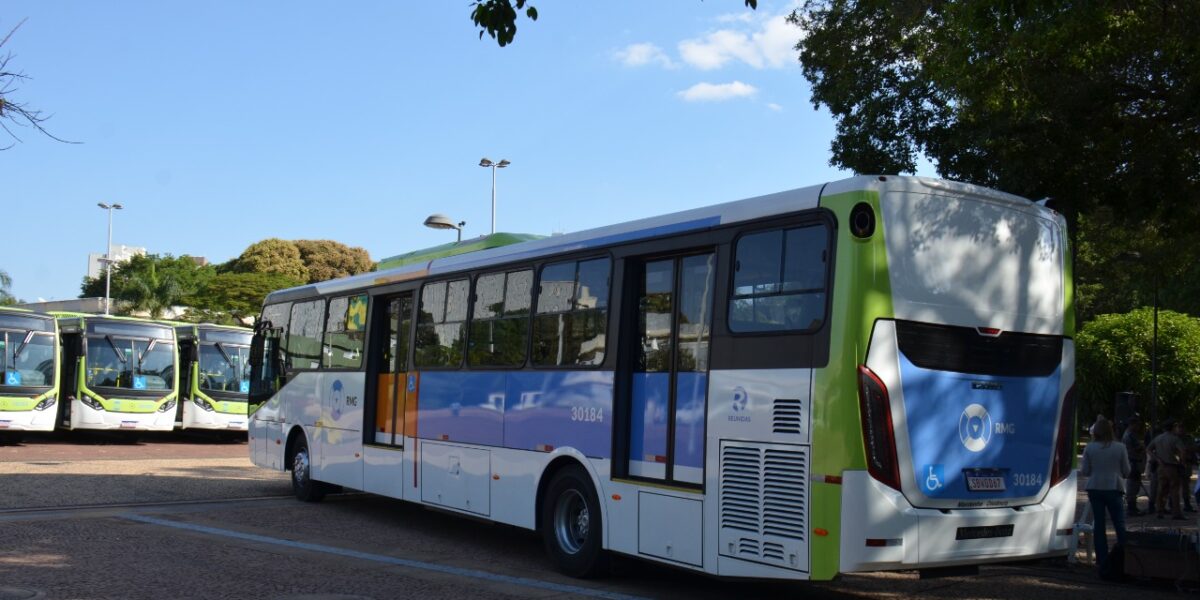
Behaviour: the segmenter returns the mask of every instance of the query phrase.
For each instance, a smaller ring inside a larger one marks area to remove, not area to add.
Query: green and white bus
[[[4,376],[0,383],[0,441],[6,439],[13,441],[19,438],[22,432],[35,431],[52,431],[55,426],[56,405],[59,398],[59,340],[57,324],[53,316],[18,308],[0,307],[0,372]]]
[[[933,179],[888,176],[854,178],[491,249],[412,262],[396,268],[274,292],[266,299],[252,348],[250,450],[255,465],[290,471],[296,496],[314,502],[333,486],[361,490],[540,532],[554,563],[565,573],[584,577],[598,572],[611,552],[722,577],[827,580],[849,572],[948,568],[1068,554],[1077,498],[1073,460],[1074,310],[1064,218],[1029,200],[989,189]]]
[[[209,324],[189,324],[175,326],[179,349],[181,370],[179,406],[176,413],[178,426],[184,430],[200,429],[245,432],[247,428],[247,397],[249,389],[249,350],[252,334],[251,329]]]
[[[174,427],[179,385],[179,366],[174,327],[162,323],[137,318],[71,313],[57,313],[63,349],[63,401],[60,413],[61,425],[67,429],[129,430],[136,431],[171,431]]]

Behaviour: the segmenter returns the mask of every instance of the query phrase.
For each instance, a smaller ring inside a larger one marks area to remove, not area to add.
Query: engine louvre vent
[[[754,445],[724,442],[721,448],[719,504],[720,523],[719,542],[721,555],[804,571],[808,569],[807,503],[808,495],[808,448],[804,446],[780,445]]]
[[[798,399],[775,399],[773,407],[772,432],[779,434],[802,434],[804,421],[803,408],[803,402]]]

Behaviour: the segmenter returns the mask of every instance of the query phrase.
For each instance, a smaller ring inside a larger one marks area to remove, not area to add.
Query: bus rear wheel
[[[546,549],[552,561],[560,572],[573,577],[588,578],[599,576],[607,570],[608,558],[602,547],[602,530],[601,511],[595,490],[590,478],[581,467],[571,466],[557,472],[546,489],[540,517],[540,527]]]
[[[291,478],[293,493],[299,500],[307,502],[320,502],[329,490],[324,483],[313,480],[311,476],[311,458],[305,437],[302,435],[296,438],[291,467],[292,474]]]

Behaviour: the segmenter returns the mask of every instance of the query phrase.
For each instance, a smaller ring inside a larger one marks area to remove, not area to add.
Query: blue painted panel
[[[571,446],[590,457],[611,458],[612,437],[613,372],[601,371],[577,371],[529,372],[509,372],[505,412],[504,447],[531,450]]]
[[[651,463],[664,461],[667,454],[667,421],[669,402],[670,373],[634,373],[632,377],[632,395],[630,425],[630,460]]]
[[[920,490],[929,498],[952,500],[980,500],[1022,498],[1036,495],[1048,477],[1059,407],[1060,370],[1046,377],[1000,377],[921,369],[901,354],[900,363],[906,422],[912,452],[911,466]],[[964,469],[980,469],[980,474],[1004,478],[1005,491],[968,491]]]
[[[705,403],[707,388],[707,373],[699,372],[679,372],[677,376],[677,387],[674,454],[675,466],[703,468],[705,436]]]
[[[503,440],[505,381],[505,372],[452,372],[430,371],[420,373],[417,435],[423,439],[444,440],[485,445],[501,446]]]

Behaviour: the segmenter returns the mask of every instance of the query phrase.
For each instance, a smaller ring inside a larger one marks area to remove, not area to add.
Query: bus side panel
[[[864,240],[853,237],[847,227],[853,207],[860,203],[869,204],[877,216],[881,214],[879,193],[872,191],[856,191],[821,197],[821,206],[835,213],[839,228],[836,237],[836,257],[830,320],[831,334],[830,360],[826,368],[815,369],[812,412],[813,426],[813,473],[845,477],[847,471],[866,471],[866,462],[858,397],[857,365],[863,363],[875,319],[892,317],[893,311],[883,227],[877,226],[873,236]],[[812,551],[812,579],[831,580],[839,571],[840,546],[847,543],[842,534],[842,485],[820,481],[813,484],[811,496],[812,526],[827,531],[827,535],[814,537]]]

